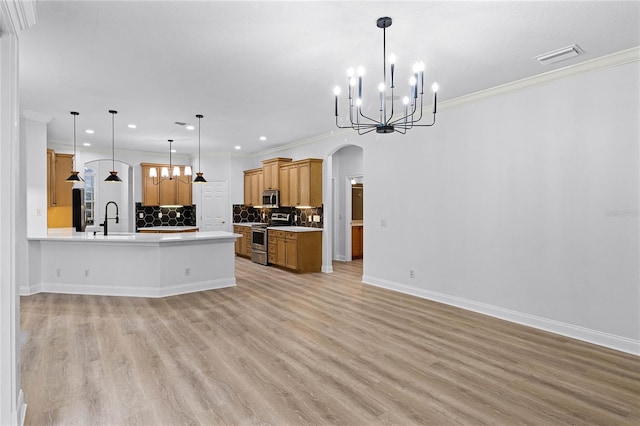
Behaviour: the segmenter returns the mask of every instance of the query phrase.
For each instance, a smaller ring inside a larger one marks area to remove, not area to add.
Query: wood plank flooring
[[[297,274],[236,259],[237,287],[157,299],[39,294],[21,299],[22,330],[28,335],[22,351],[22,383],[27,404],[27,425],[244,425],[253,424],[296,425],[478,424],[603,425],[640,424],[640,358],[414,297],[361,284],[362,261],[334,264],[334,274]]]

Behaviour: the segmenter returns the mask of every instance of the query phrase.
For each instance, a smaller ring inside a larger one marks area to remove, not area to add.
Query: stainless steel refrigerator
[[[84,188],[73,188],[72,193],[72,225],[76,231],[80,232],[84,232],[86,228],[86,216],[84,194]]]

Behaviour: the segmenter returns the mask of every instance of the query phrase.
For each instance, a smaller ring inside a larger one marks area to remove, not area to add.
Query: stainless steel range
[[[292,223],[290,219],[291,215],[287,213],[274,212],[271,216],[271,224],[263,223],[257,223],[252,225],[251,250],[251,260],[256,263],[267,265],[268,263],[268,246],[267,248],[268,240],[268,226],[288,226]]]

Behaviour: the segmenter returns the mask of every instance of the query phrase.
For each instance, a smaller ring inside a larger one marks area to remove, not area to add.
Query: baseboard
[[[333,269],[332,265],[323,265],[321,269],[322,272],[325,273],[333,273]]]
[[[363,283],[415,296],[468,310],[501,319],[561,335],[635,355],[640,355],[640,341],[578,326],[544,318],[474,301],[445,294],[412,287],[371,276],[363,275],[362,279]]]
[[[28,296],[42,292],[40,283],[32,286],[26,285],[21,285],[19,289],[20,295],[21,296]]]
[[[27,405],[24,401],[24,394],[21,388],[19,391],[16,410],[15,425],[23,426],[26,414]]]
[[[92,286],[73,284],[51,283],[41,283],[39,292],[43,292],[67,294],[110,296],[139,297],[157,298],[201,291],[231,287],[236,286],[236,280],[234,276],[231,277],[190,283],[159,287],[141,287],[133,285],[129,286]]]

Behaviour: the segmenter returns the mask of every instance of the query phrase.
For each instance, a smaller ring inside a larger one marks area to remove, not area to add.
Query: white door
[[[200,213],[201,221],[200,231],[229,231],[230,229],[227,218],[231,213],[230,208],[227,204],[227,181],[211,181],[206,183],[202,184],[202,201]]]

